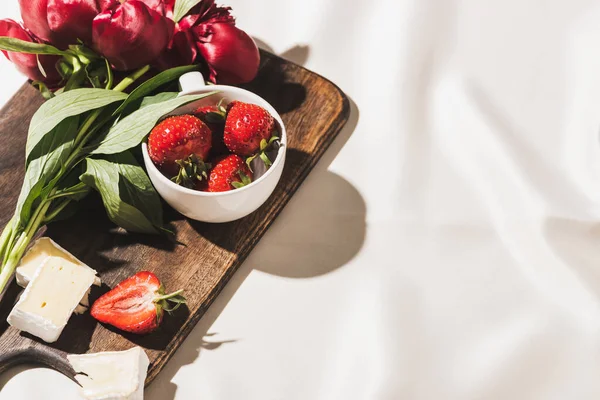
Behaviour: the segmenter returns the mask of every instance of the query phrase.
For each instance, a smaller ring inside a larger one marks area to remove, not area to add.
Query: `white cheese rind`
[[[146,378],[149,360],[143,349],[139,347],[135,347],[129,350],[118,352],[109,352],[80,355],[68,355],[67,357],[75,372],[80,373],[74,377],[81,384],[83,397],[88,400],[143,400],[144,383]]]
[[[57,340],[72,314],[79,305],[79,302],[89,290],[96,277],[96,271],[86,266],[78,265],[61,257],[49,257],[38,269],[17,303],[7,318],[8,323],[16,328],[38,337],[47,342],[51,343]]]

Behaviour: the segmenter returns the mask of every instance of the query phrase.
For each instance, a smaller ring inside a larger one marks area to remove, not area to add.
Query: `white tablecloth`
[[[600,3],[593,0],[303,0],[230,0],[240,25],[268,48],[333,80],[353,99],[352,115],[348,126],[157,380],[146,391],[147,400],[230,399],[432,399],[598,399],[600,392]],[[78,399],[77,385],[57,373],[41,368],[20,368],[3,375],[0,399]],[[1,102],[6,102],[23,81],[5,60],[0,60]],[[0,15],[17,18],[16,0],[3,0]]]

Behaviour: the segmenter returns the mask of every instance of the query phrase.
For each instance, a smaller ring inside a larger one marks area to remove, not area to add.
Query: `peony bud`
[[[55,67],[56,62],[61,58],[57,56],[37,55],[3,51],[4,54],[10,61],[14,63],[18,70],[32,80],[40,81],[45,83],[49,86],[55,85],[61,81],[61,77]],[[24,29],[15,21],[7,19],[8,20],[0,20],[0,36],[6,36],[30,42],[40,42]],[[39,60],[46,74],[45,78],[38,65],[37,56]]]
[[[119,3],[118,0],[19,0],[21,12],[25,27],[29,29],[37,36],[43,40],[51,43],[58,47],[65,48],[71,44],[77,44],[78,40],[90,44],[92,37],[92,22],[97,15],[104,10]]]
[[[139,0],[131,0],[112,7],[97,16],[93,22],[93,47],[101,54],[106,57],[117,70],[130,70],[139,68],[151,62],[165,50],[171,39],[174,29],[174,23]]]
[[[193,30],[197,36],[197,47],[200,53],[205,60],[209,68],[211,81],[229,84],[237,84],[249,82],[256,76],[260,62],[260,55],[257,47],[252,38],[243,31],[228,23],[216,23],[207,25],[201,25]]]

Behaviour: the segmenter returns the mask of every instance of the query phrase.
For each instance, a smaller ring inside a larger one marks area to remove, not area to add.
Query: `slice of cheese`
[[[56,243],[51,239],[47,237],[38,238],[22,258],[20,263],[16,270],[16,277],[18,285],[25,288],[31,280],[39,266],[49,257],[61,257],[78,265],[86,265],[69,252]],[[85,298],[85,304],[82,298],[82,305],[89,306],[87,302],[87,298]],[[99,286],[101,283],[99,278],[95,284]]]
[[[129,350],[118,352],[108,352],[80,355],[68,355],[67,357],[75,372],[80,373],[74,377],[82,387],[83,398],[90,400],[143,400],[144,384],[149,363],[149,359],[143,349],[139,347],[135,347]]]
[[[28,285],[38,268],[50,257],[60,257],[75,264],[88,267],[86,265],[51,239],[47,237],[42,237],[37,239],[23,257],[19,265],[16,270],[16,276],[17,284],[24,288]],[[80,301],[80,305],[73,311],[77,314],[83,314],[89,307],[89,290]],[[102,281],[97,276],[94,284],[99,287]]]
[[[10,325],[36,336],[49,343],[56,342],[71,315],[78,306],[80,301],[90,289],[96,278],[96,271],[86,266],[76,264],[61,257],[49,257],[37,270],[21,297],[9,315],[7,320]]]

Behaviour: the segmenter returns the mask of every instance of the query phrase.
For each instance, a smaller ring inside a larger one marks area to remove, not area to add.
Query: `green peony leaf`
[[[100,194],[109,217],[114,223],[131,232],[150,233],[158,233],[162,223],[162,208],[160,200],[144,171],[137,163],[134,157],[128,152],[109,156],[104,159],[86,158],[87,169],[80,179],[87,185],[96,189]]]
[[[28,221],[31,209],[37,199],[41,197],[45,187],[50,186],[54,186],[53,181],[58,176],[65,158],[70,154],[77,132],[79,117],[75,116],[64,120],[55,127],[49,134],[44,136],[42,139],[29,154],[29,162],[26,171],[21,192],[17,204],[17,210],[16,215],[19,215],[20,222],[24,224]]]
[[[160,103],[171,100],[177,97],[178,93],[176,92],[165,92],[152,96],[148,96],[143,98],[141,103],[139,109],[141,109],[154,104]]]
[[[172,81],[177,79],[184,74],[198,69],[198,65],[192,65],[188,66],[185,66],[173,68],[162,72],[150,79],[146,81],[133,90],[126,100],[119,107],[114,113],[114,115],[118,115],[124,111],[127,107],[136,101],[152,93],[160,87]]]
[[[115,102],[124,100],[128,94],[101,89],[75,89],[61,94],[54,97],[43,104],[34,115],[30,124],[26,149],[26,157],[29,163],[31,152],[44,138],[48,134],[63,121],[69,117],[80,115],[88,111],[104,107]]]
[[[16,52],[23,53],[43,55],[54,55],[61,56],[69,54],[50,45],[38,43],[28,42],[23,40],[10,37],[0,37],[0,50]]]

